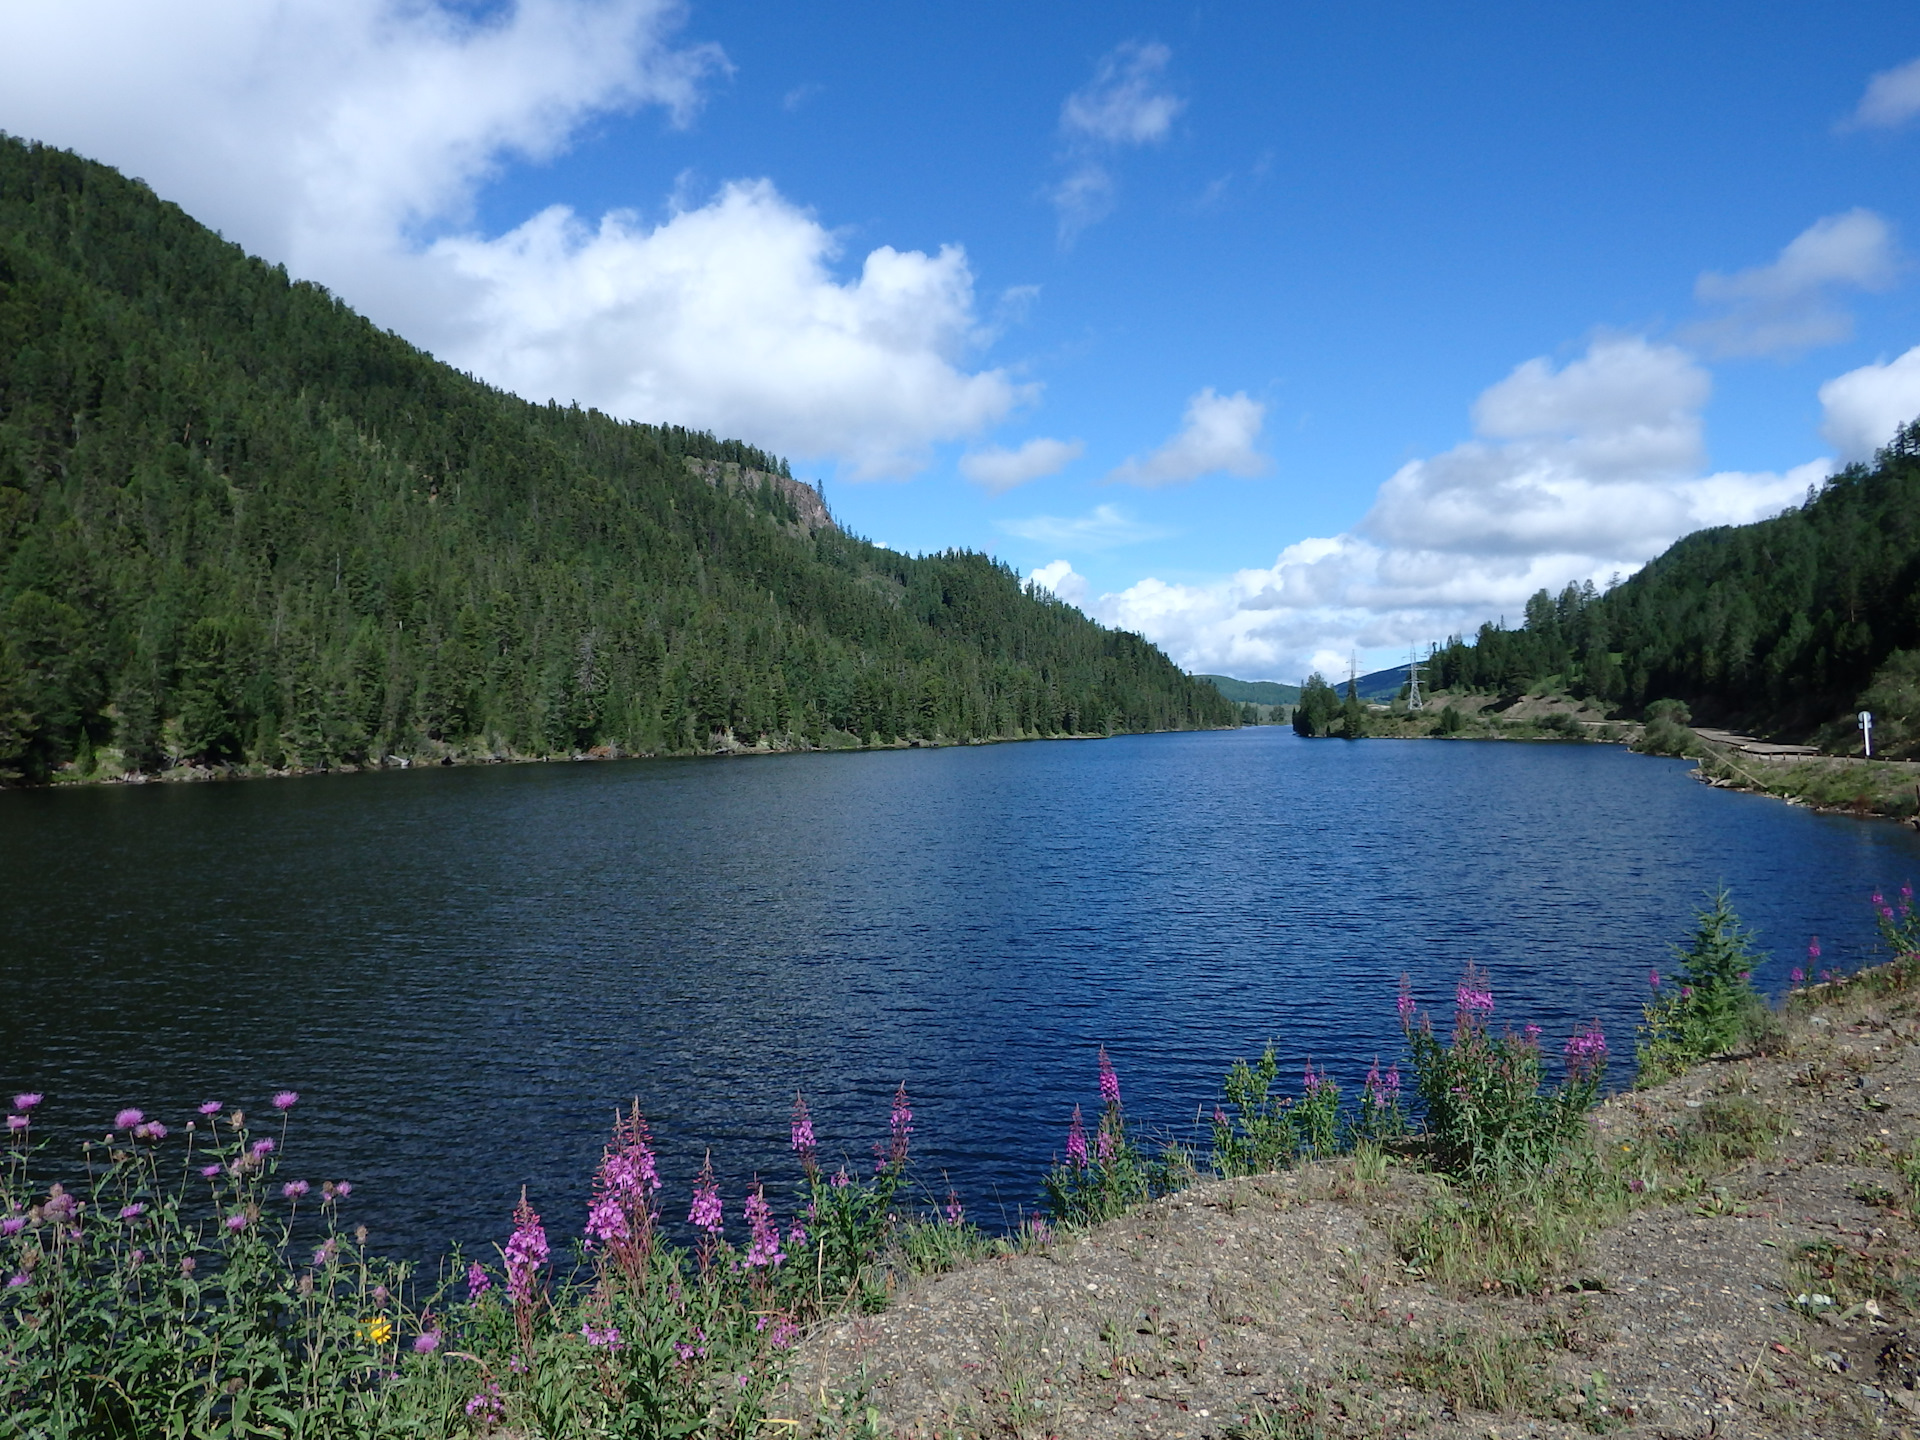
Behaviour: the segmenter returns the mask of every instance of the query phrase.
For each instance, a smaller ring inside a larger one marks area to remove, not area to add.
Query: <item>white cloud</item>
[[[1696,298],[1721,312],[1687,328],[1686,338],[1718,354],[1740,356],[1784,354],[1846,340],[1852,333],[1852,315],[1832,299],[1834,289],[1884,290],[1894,283],[1901,268],[1890,225],[1884,218],[1869,210],[1858,208],[1819,220],[1784,247],[1776,261],[1729,275],[1706,271],[1695,284]]]
[[[1000,420],[1025,392],[997,370],[969,374],[959,363],[975,336],[972,279],[963,252],[950,246],[935,256],[883,247],[868,254],[858,278],[840,283],[828,269],[837,243],[814,218],[785,201],[767,181],[726,185],[714,200],[649,227],[630,214],[611,213],[590,230],[564,208],[549,209],[499,239],[449,238],[428,252],[479,289],[474,331],[461,348],[476,369],[527,395],[572,395],[618,414],[670,417],[680,423],[750,436],[776,449],[844,457],[865,477],[919,467],[927,442],[970,435]]]
[[[1920,57],[1896,67],[1873,75],[1851,119],[1851,124],[1860,127],[1896,127],[1920,113]]]
[[[1042,588],[1071,604],[1083,606],[1090,591],[1088,580],[1074,571],[1069,560],[1058,559],[1030,572],[1027,578],[1028,585]]]
[[[1084,453],[1084,442],[1077,440],[1067,441],[1037,436],[1012,451],[1001,447],[989,447],[960,456],[958,464],[961,473],[968,479],[997,494],[1026,483],[1058,473]]]
[[[1091,603],[1090,614],[1153,639],[1186,668],[1294,680],[1330,653],[1344,656],[1351,648],[1398,653],[1503,614],[1516,621],[1529,594],[1632,571],[1681,535],[1702,527],[1759,520],[1799,500],[1830,468],[1818,459],[1782,474],[1703,473],[1700,412],[1710,394],[1710,378],[1684,351],[1636,338],[1608,337],[1558,369],[1545,359],[1530,360],[1481,394],[1472,411],[1479,438],[1402,467],[1384,485],[1355,533],[1308,539],[1285,548],[1271,566],[1246,569],[1213,584],[1181,585],[1150,578]]]
[[[0,62],[0,129],[75,149],[129,171],[252,250],[326,284],[368,314],[454,363],[539,400],[557,396],[637,418],[705,426],[773,448],[844,461],[859,475],[900,473],[921,463],[928,444],[978,433],[1030,392],[968,361],[982,340],[965,253],[873,250],[855,275],[836,274],[839,246],[828,230],[761,180],[730,183],[704,205],[677,207],[651,226],[626,211],[589,221],[552,209],[497,237],[466,233],[479,192],[509,161],[553,158],[594,118],[651,105],[684,124],[728,62],[716,46],[679,42],[682,7],[671,0],[516,0],[485,20],[442,0],[33,0],[9,6]]]
[[[1121,148],[1160,142],[1186,103],[1163,86],[1162,75],[1172,55],[1166,46],[1156,43],[1127,42],[1100,59],[1091,82],[1064,100],[1058,127],[1067,147],[1063,159],[1068,168],[1061,180],[1046,192],[1057,213],[1060,244],[1069,246],[1081,231],[1110,215],[1116,202],[1118,183],[1106,158]]]
[[[1920,345],[1891,361],[1860,367],[1822,384],[1818,393],[1826,414],[1822,432],[1845,462],[1870,461],[1875,451],[1889,442],[1899,428],[1920,417]]]
[[[1165,537],[1171,532],[1129,517],[1115,506],[1102,504],[1080,517],[1035,516],[1023,519],[1004,519],[995,522],[999,529],[1011,535],[1058,549],[1096,551]]]
[[[1172,55],[1164,44],[1130,42],[1121,45],[1100,60],[1092,83],[1069,96],[1062,106],[1060,125],[1064,135],[1115,145],[1139,145],[1162,140],[1186,102],[1161,87],[1161,77]]]
[[[1266,472],[1270,460],[1256,449],[1267,407],[1239,391],[1222,397],[1210,387],[1199,392],[1189,401],[1181,430],[1142,461],[1131,457],[1112,472],[1107,479],[1149,488],[1186,482],[1211,473],[1226,473],[1249,478]]]

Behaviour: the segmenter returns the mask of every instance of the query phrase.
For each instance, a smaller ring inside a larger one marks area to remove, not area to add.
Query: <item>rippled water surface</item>
[[[1702,891],[1723,879],[1774,957],[1759,977],[1776,989],[1815,933],[1831,959],[1864,959],[1872,939],[1866,892],[1920,874],[1920,837],[1894,825],[1830,817],[1696,784],[1683,765],[1600,746],[1301,741],[1278,729],[903,752],[444,770],[213,785],[0,793],[0,1087],[46,1090],[46,1121],[97,1134],[122,1103],[180,1122],[202,1098],[259,1106],[281,1086],[303,1094],[285,1156],[292,1173],[355,1180],[354,1206],[386,1250],[419,1254],[498,1238],[521,1185],[562,1232],[572,1230],[613,1107],[636,1095],[656,1128],[671,1202],[709,1148],[735,1194],[751,1173],[787,1181],[786,1121],[796,1087],[807,1092],[824,1147],[864,1162],[900,1079],[911,1087],[921,1179],[991,1224],[1030,1200],[1075,1101],[1094,1107],[1094,1047],[1108,1045],[1137,1119],[1184,1128],[1232,1061],[1274,1036],[1294,1071],[1308,1054],[1352,1085],[1373,1056],[1399,1053],[1393,1001],[1402,971],[1438,1006],[1469,957],[1491,968],[1500,1015],[1560,1032],[1594,1014],[1625,1050],[1651,966],[1686,932]]]

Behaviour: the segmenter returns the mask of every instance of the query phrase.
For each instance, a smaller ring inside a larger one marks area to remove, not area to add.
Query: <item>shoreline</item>
[[[1054,741],[1094,741],[1137,735],[1204,733],[1238,726],[1110,732],[1028,733],[959,739],[914,737],[873,744],[841,731],[847,743],[810,744],[790,736],[782,743],[742,744],[729,734],[709,749],[640,751],[609,744],[583,751],[537,755],[509,751],[463,752],[450,749],[431,755],[391,755],[355,764],[273,767],[254,764],[180,764],[157,772],[123,771],[109,765],[82,775],[71,761],[44,784],[0,784],[0,794],[41,792],[107,786],[134,787],[297,779],[426,769],[673,759],[697,760],[946,748]],[[118,755],[105,749],[97,754]]]

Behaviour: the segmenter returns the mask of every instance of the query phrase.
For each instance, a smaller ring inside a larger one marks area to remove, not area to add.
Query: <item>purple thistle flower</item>
[[[212,1179],[218,1177],[222,1170],[222,1166],[216,1162],[202,1167],[199,1172],[203,1178]]]
[[[318,1269],[324,1268],[332,1263],[336,1257],[337,1251],[337,1245],[334,1238],[330,1238],[314,1251],[312,1258],[312,1267]]]
[[[343,1180],[336,1183],[334,1190],[335,1197],[341,1200],[352,1195],[352,1186],[349,1181]]]
[[[540,1218],[527,1202],[524,1187],[522,1197],[514,1212],[515,1229],[504,1251],[509,1296],[518,1308],[533,1301],[538,1270],[547,1262],[550,1252]]]
[[[251,1155],[256,1159],[262,1159],[276,1148],[275,1142],[272,1138],[268,1137],[254,1141],[250,1148]]]
[[[141,1248],[135,1248],[130,1255],[130,1260],[133,1265],[137,1266],[143,1263],[146,1257],[146,1252]]]
[[[492,1288],[492,1282],[485,1268],[477,1261],[471,1263],[466,1276],[470,1301],[476,1300]]]
[[[239,1233],[245,1229],[249,1223],[248,1218],[244,1213],[229,1215],[224,1222],[227,1230],[235,1234]]]
[[[308,1194],[310,1190],[310,1184],[303,1180],[294,1180],[286,1183],[282,1186],[282,1193],[285,1198],[296,1201]]]
[[[27,1222],[25,1216],[13,1215],[0,1220],[0,1238],[11,1238],[25,1228]]]
[[[1079,1168],[1085,1168],[1088,1163],[1088,1149],[1083,1121],[1080,1107],[1076,1104],[1070,1121],[1066,1149],[1068,1161]]]
[[[13,1108],[23,1112],[29,1111],[41,1103],[44,1098],[43,1094],[36,1092],[26,1092],[17,1094],[13,1098]]]
[[[418,1354],[431,1354],[439,1348],[441,1341],[441,1334],[436,1330],[427,1330],[420,1333],[415,1339],[412,1344],[413,1351]]]
[[[114,1130],[130,1130],[144,1122],[143,1112],[136,1108],[125,1108],[118,1112],[114,1121]]]
[[[745,1200],[744,1213],[750,1227],[751,1237],[744,1263],[751,1268],[777,1268],[787,1257],[780,1247],[780,1234],[772,1219],[771,1210],[764,1196],[763,1188],[757,1184]]]
[[[1103,1104],[1109,1108],[1118,1107],[1120,1103],[1120,1087],[1116,1072],[1102,1044],[1098,1053],[1099,1081],[1099,1091]]]
[[[10,1134],[18,1133],[29,1128],[31,1122],[28,1116],[23,1114],[10,1114],[7,1118],[8,1129]]]
[[[297,1092],[290,1090],[285,1090],[276,1093],[273,1097],[271,1103],[274,1109],[284,1112],[294,1107],[298,1102],[300,1097]]]
[[[190,1255],[182,1258],[180,1268],[182,1274],[188,1276],[192,1275],[197,1266],[196,1258]]]
[[[718,1239],[724,1228],[723,1202],[720,1197],[711,1162],[711,1152],[708,1151],[702,1169],[696,1179],[688,1220],[689,1224]]]
[[[30,1276],[23,1272],[16,1272],[7,1281],[7,1288],[19,1288],[27,1286],[30,1282]]]
[[[123,1207],[119,1213],[119,1219],[124,1221],[136,1218],[143,1214],[147,1208],[144,1203],[137,1202]]]
[[[213,1100],[202,1103],[198,1108],[198,1113],[203,1116],[214,1116],[220,1113],[223,1106],[221,1101]]]
[[[168,1127],[160,1121],[150,1121],[135,1127],[132,1133],[135,1138],[147,1140],[156,1142],[165,1138],[169,1132]]]

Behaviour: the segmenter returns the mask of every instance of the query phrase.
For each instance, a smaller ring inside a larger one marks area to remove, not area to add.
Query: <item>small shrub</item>
[[[1416,1088],[1425,1105],[1427,1137],[1434,1166],[1458,1179],[1492,1183],[1517,1175],[1538,1175],[1584,1142],[1587,1114],[1603,1082],[1608,1050],[1597,1023],[1580,1029],[1564,1043],[1565,1079],[1558,1089],[1542,1091],[1544,1068],[1537,1025],[1495,1036],[1486,1025],[1495,1003],[1485,975],[1470,964],[1457,988],[1454,1026],[1445,1040],[1435,1035],[1428,1015],[1415,1016],[1415,1004],[1404,978],[1399,1013],[1413,1056]]]
[[[1761,1035],[1768,1029],[1768,1011],[1752,982],[1752,971],[1764,958],[1752,949],[1753,933],[1743,927],[1732,907],[1729,893],[1723,885],[1713,895],[1709,907],[1699,913],[1692,943],[1684,950],[1674,946],[1679,969],[1669,985],[1653,974],[1654,1000],[1643,1007],[1644,1021],[1636,1055],[1640,1086],[1654,1084]]]

